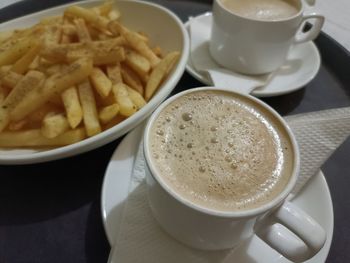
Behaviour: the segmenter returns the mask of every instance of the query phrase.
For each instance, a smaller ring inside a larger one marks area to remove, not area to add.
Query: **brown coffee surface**
[[[284,128],[273,115],[256,103],[242,96],[222,91],[197,91],[180,97],[163,109],[152,126],[149,139],[151,158],[157,171],[164,182],[180,196],[193,203],[210,209],[224,211],[237,211],[250,209],[258,207],[269,202],[281,193],[289,181],[293,167],[293,153],[290,140]]]
[[[220,0],[224,7],[230,11],[241,16],[246,17],[253,19],[264,20],[276,20],[288,18],[297,14],[300,10],[299,3],[293,0]]]

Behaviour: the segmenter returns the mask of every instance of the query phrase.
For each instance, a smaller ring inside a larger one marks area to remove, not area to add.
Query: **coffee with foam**
[[[288,18],[295,15],[299,12],[300,8],[300,4],[294,0],[220,0],[223,6],[230,11],[241,16],[253,19],[264,20],[276,20]]]
[[[179,97],[164,108],[154,121],[150,131],[149,141],[151,158],[157,172],[165,183],[178,195],[194,204],[214,210],[225,211],[238,211],[252,209],[267,203],[275,198],[284,190],[290,179],[293,171],[293,152],[292,145],[286,130],[276,117],[257,103],[243,96],[223,91],[196,91]]]

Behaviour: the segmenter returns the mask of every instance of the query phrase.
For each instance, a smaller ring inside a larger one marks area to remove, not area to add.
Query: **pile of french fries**
[[[150,46],[150,41],[145,33],[133,31],[123,25],[120,13],[110,0],[100,5],[90,9],[77,6],[69,6],[61,16],[48,17],[29,28],[0,33],[0,147],[56,147],[74,143],[95,135],[119,123],[135,113],[149,101],[175,65],[180,55],[178,50],[164,54],[159,46]]]

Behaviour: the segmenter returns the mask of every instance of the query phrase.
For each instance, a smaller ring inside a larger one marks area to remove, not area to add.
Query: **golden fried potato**
[[[78,93],[76,87],[71,87],[62,92],[61,97],[63,102],[67,117],[68,122],[72,129],[76,128],[81,122],[83,118],[83,111],[79,100]]]
[[[107,29],[108,22],[109,22],[107,18],[104,17],[97,14],[91,10],[82,7],[76,6],[70,6],[64,11],[65,16],[72,17],[78,17],[83,19],[94,26],[98,29],[102,31],[106,29]]]
[[[132,70],[129,67],[125,66],[123,67],[122,67],[121,71],[123,82],[129,86],[134,89],[142,95],[144,94],[144,88],[141,80],[139,76]]]
[[[0,133],[0,147],[43,147],[62,146],[72,144],[80,141],[86,138],[84,129],[80,128],[81,129],[76,129],[68,131],[54,138],[50,139],[43,136],[40,129],[28,130],[15,132],[7,131]]]
[[[48,113],[44,118],[42,122],[41,132],[44,137],[49,138],[54,138],[60,135],[69,130],[69,124],[67,118],[62,114]]]
[[[151,74],[145,90],[145,98],[147,102],[153,95],[158,88],[160,84],[164,78],[178,59],[180,55],[180,53],[176,51],[175,51],[166,55],[162,61],[154,68]]]
[[[118,104],[116,103],[115,103],[108,106],[101,108],[101,110],[99,112],[99,119],[103,125],[111,121],[119,112],[120,108]]]
[[[90,84],[89,79],[78,85],[78,91],[83,111],[83,119],[87,135],[90,137],[99,133],[102,131],[101,128],[98,117],[96,102],[94,97],[93,90]]]
[[[58,147],[74,143],[97,134],[116,125],[131,116],[143,107],[161,85],[176,64],[179,53],[175,51],[165,55],[159,46],[151,44],[152,40],[141,28],[133,31],[122,24],[122,15],[116,6],[117,2],[109,0],[96,6],[87,8],[74,5],[67,7],[63,14],[44,18],[31,27],[4,32],[0,32],[0,147]]]
[[[142,55],[149,59],[150,62],[153,68],[155,66],[160,62],[160,60],[155,54],[152,50],[143,40],[137,33],[129,30],[125,27],[120,24],[119,22],[114,20],[109,23],[108,26],[111,32],[115,34],[121,34],[127,41],[130,46],[137,51]]]
[[[28,38],[20,41],[19,41],[9,48],[1,52],[0,53],[0,66],[12,64],[18,60],[20,58],[34,46],[35,46],[35,41],[29,38]]]
[[[17,106],[11,111],[10,116],[11,120],[17,121],[23,118],[47,102],[51,98],[57,94],[59,94],[66,89],[79,83],[87,78],[90,74],[92,70],[92,60],[88,58],[82,58],[73,63],[64,71],[56,75],[52,76],[45,81],[43,88],[37,87],[27,94],[25,98],[19,102]]]
[[[90,79],[95,89],[102,98],[106,98],[110,93],[112,88],[112,82],[100,68],[94,67],[90,75]]]
[[[30,71],[21,79],[5,99],[0,107],[0,131],[2,131],[10,121],[10,115],[13,111],[28,95],[33,89],[40,87],[43,83],[45,79],[45,75],[43,73],[36,71]]]
[[[135,113],[137,111],[137,107],[136,106],[132,101],[129,95],[128,90],[128,86],[122,83],[118,83],[118,84],[113,85],[112,91],[113,91],[115,97],[118,104],[119,104],[120,110],[120,114],[124,116],[128,117]]]

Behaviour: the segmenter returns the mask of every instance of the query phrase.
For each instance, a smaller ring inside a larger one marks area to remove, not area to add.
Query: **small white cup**
[[[225,8],[220,0],[214,0],[212,12],[213,19],[210,43],[209,46],[210,54],[217,63],[228,69],[245,74],[263,74],[272,72],[276,70],[284,64],[290,49],[293,44],[298,44],[313,40],[318,36],[324,23],[324,16],[315,12],[301,0],[296,0],[300,7],[299,12],[295,15],[284,19],[274,20],[261,20],[244,17],[234,13]],[[302,30],[306,21],[310,21],[314,20],[313,24],[310,30],[306,32]]]
[[[270,112],[285,129],[292,143],[294,155],[294,165],[290,180],[284,190],[273,200],[257,208],[245,211],[237,211],[227,212],[214,210],[197,205],[182,197],[168,186],[153,164],[150,149],[149,140],[151,128],[157,117],[168,104],[180,97],[191,92],[200,90],[217,91],[219,88],[206,87],[187,90],[176,95],[163,102],[151,116],[146,127],[144,135],[144,154],[146,162],[146,180],[148,188],[148,197],[151,209],[156,219],[164,230],[176,239],[191,247],[207,250],[218,250],[232,248],[255,234],[259,235],[268,245],[290,260],[297,262],[303,261],[315,255],[323,246],[326,239],[325,231],[317,222],[304,212],[286,199],[292,190],[297,180],[299,169],[300,155],[295,138],[288,126],[279,114],[266,104],[250,95],[239,95],[247,98]],[[234,92],[224,89],[219,89],[235,94]]]

